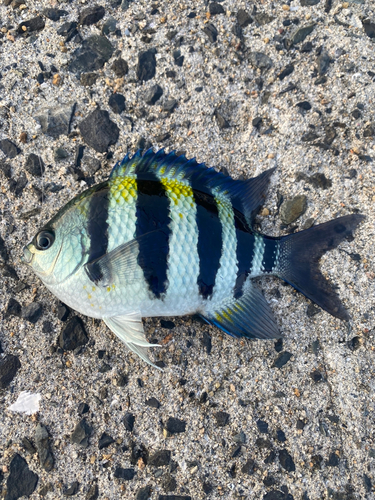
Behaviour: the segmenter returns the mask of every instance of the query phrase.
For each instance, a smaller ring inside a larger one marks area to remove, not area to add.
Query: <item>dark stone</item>
[[[175,328],[175,323],[172,321],[161,319],[160,322],[160,326],[163,328],[171,330],[171,329]]]
[[[216,28],[212,23],[207,23],[203,29],[203,31],[208,37],[209,41],[213,43],[216,42],[218,34],[218,32]]]
[[[149,459],[148,464],[149,465],[157,467],[165,466],[169,464],[171,459],[171,451],[169,450],[160,450],[151,455]]]
[[[337,454],[333,452],[329,455],[329,458],[327,462],[327,466],[336,467],[339,465],[339,458]]]
[[[47,484],[43,484],[39,490],[38,493],[41,497],[46,497],[49,492],[53,492],[54,488],[52,483],[45,483]]]
[[[105,14],[105,10],[103,6],[99,6],[97,5],[95,6],[86,8],[82,10],[79,14],[79,24],[88,26],[94,24],[96,24],[99,20],[103,18]]]
[[[33,153],[31,153],[28,157],[25,164],[25,169],[31,174],[35,176],[42,176],[45,170],[44,168],[44,164],[42,158]]]
[[[79,125],[80,132],[84,140],[87,144],[98,152],[102,153],[107,151],[109,146],[114,144],[117,142],[119,135],[119,129],[117,125],[109,119],[109,112],[97,108],[82,120]]]
[[[288,225],[297,220],[300,216],[304,214],[307,208],[307,197],[304,195],[297,195],[291,199],[285,200],[282,204],[280,208],[280,217],[283,223]],[[289,361],[290,355],[288,359]]]
[[[328,71],[329,65],[330,65],[332,61],[327,52],[323,51],[322,52],[317,59],[318,65],[318,69],[319,75],[323,75]]]
[[[250,15],[247,11],[243,9],[239,9],[237,13],[237,21],[240,27],[243,28],[247,27],[247,26],[253,22],[253,20]]]
[[[145,404],[150,407],[158,409],[161,406],[159,401],[154,397],[151,397],[151,398],[145,401]]]
[[[169,417],[168,419],[165,427],[167,431],[171,434],[181,433],[185,432],[186,428],[186,422],[182,420],[173,417]]]
[[[99,77],[98,73],[90,72],[88,73],[82,73],[80,77],[80,81],[83,86],[90,86],[94,85]]]
[[[255,14],[254,17],[255,21],[261,26],[263,26],[270,23],[271,22],[276,18],[264,12],[260,12],[259,14]]]
[[[375,38],[375,23],[370,22],[368,19],[366,19],[362,22],[366,35],[370,38]]]
[[[120,58],[114,60],[112,64],[111,68],[114,72],[117,77],[121,77],[125,76],[128,72],[128,64],[124,59],[120,57]]]
[[[280,442],[284,442],[286,441],[286,437],[284,431],[283,431],[280,429],[278,429],[276,433],[277,440]]]
[[[136,500],[149,500],[149,498],[151,495],[151,487],[149,486],[145,486],[147,487],[140,488],[137,492],[135,499]]]
[[[286,351],[282,352],[278,355],[273,364],[272,367],[280,368],[284,366],[290,359],[292,357],[292,353],[290,353]]]
[[[175,99],[168,99],[168,100],[164,102],[162,109],[167,112],[172,113],[178,104],[178,101]]]
[[[203,346],[206,350],[207,354],[210,354],[212,349],[212,342],[211,337],[207,332],[203,332],[203,335],[201,341]]]
[[[363,476],[364,485],[367,492],[370,493],[372,490],[372,482],[370,478],[365,474]]]
[[[296,425],[297,430],[303,430],[306,425],[307,421],[299,419],[298,418]]]
[[[314,85],[321,85],[327,82],[327,77],[323,76],[320,77],[314,81]]]
[[[301,139],[304,142],[311,142],[317,139],[318,139],[319,136],[314,132],[308,132],[302,136]]]
[[[283,341],[281,338],[277,340],[274,345],[275,351],[279,353],[282,351],[283,347]],[[279,294],[280,293],[277,289],[278,294],[276,295],[278,299],[279,297],[280,299]]]
[[[309,374],[315,383],[322,381],[323,377],[320,371],[316,369]]]
[[[304,41],[307,36],[315,29],[316,23],[311,23],[313,24],[306,25],[302,27],[297,28],[286,41],[286,46],[288,49],[295,45]],[[307,44],[301,48],[301,52],[309,52],[312,50],[312,46],[311,42],[307,42]]]
[[[5,262],[7,262],[9,259],[9,255],[6,247],[5,244],[4,240],[3,240],[0,235],[0,258]]]
[[[11,297],[8,302],[8,304],[6,310],[4,314],[4,319],[5,319],[11,316],[20,317],[21,317],[21,306],[15,299]]]
[[[39,423],[36,428],[34,437],[36,446],[38,453],[40,466],[48,472],[52,470],[54,463],[54,458],[50,449],[49,440],[49,435],[47,429],[43,424]]]
[[[147,81],[151,79],[155,76],[156,70],[156,60],[155,55],[157,50],[153,48],[146,51],[139,53],[138,57],[138,61],[136,70],[136,74],[139,81]]]
[[[39,476],[30,470],[25,459],[18,454],[15,454],[10,463],[9,470],[10,468],[10,473],[7,479],[7,484],[6,489],[5,500],[16,500],[23,496],[30,496],[35,491]]]
[[[79,483],[78,481],[74,481],[68,488],[63,491],[63,495],[66,496],[73,496],[77,494],[79,490]]]
[[[351,113],[351,114],[353,117],[353,118],[357,119],[361,118],[362,115],[359,109],[354,109]]]
[[[296,106],[302,109],[307,111],[311,109],[312,108],[311,104],[307,101],[303,101],[298,103],[297,102]]]
[[[259,419],[256,423],[258,428],[261,433],[267,434],[268,432],[268,423],[267,423],[264,421]]]
[[[44,20],[40,15],[29,20],[23,22],[18,25],[17,32],[20,34],[33,32],[43,30],[45,26],[45,22]],[[26,31],[23,29],[26,28]]]
[[[21,366],[21,364],[18,357],[11,354],[7,354],[4,358],[0,359],[0,388],[5,389],[11,382],[15,376],[18,370]]]
[[[34,324],[39,320],[42,315],[43,311],[42,306],[38,303],[34,302],[24,307],[22,307],[22,312],[21,310],[22,317],[31,323]]]
[[[158,498],[158,500],[191,500],[191,496],[187,495],[159,495]]]
[[[32,455],[33,455],[38,452],[37,451],[36,447],[34,445],[31,440],[26,437],[23,437],[21,441],[22,445],[27,452]]]
[[[155,142],[162,142],[170,138],[170,133],[168,132],[166,132],[155,136]]]
[[[97,484],[93,484],[89,489],[86,495],[85,500],[97,500],[99,496],[99,489]]]
[[[295,471],[295,465],[293,460],[291,456],[287,451],[287,450],[284,449],[279,451],[279,460],[281,465],[287,472],[291,472]]]
[[[103,35],[93,35],[83,41],[81,47],[75,50],[72,56],[71,61],[68,67],[68,70],[74,73],[79,77],[82,73],[95,71],[102,68],[106,62],[110,59],[114,51],[114,48],[110,41]]]
[[[327,189],[332,186],[332,182],[330,179],[326,178],[324,174],[322,173],[316,173],[311,176],[306,178],[305,180],[313,186],[313,187],[323,189]]]
[[[271,68],[273,64],[272,60],[265,54],[261,52],[251,52],[249,58],[252,65],[261,70],[267,70]]]
[[[230,126],[229,122],[225,119],[221,112],[217,109],[216,109],[214,113],[217,123],[220,129],[225,129],[230,127]]]
[[[12,177],[11,165],[10,164],[5,162],[5,161],[0,160],[0,170],[8,180],[9,179]]]
[[[219,3],[215,2],[211,2],[208,7],[209,7],[209,13],[212,15],[222,14],[226,12],[225,11],[223,7]]]
[[[204,492],[206,495],[210,494],[213,490],[213,485],[210,483],[206,481],[202,484],[202,488]]]
[[[177,483],[174,477],[169,474],[165,475],[167,476],[164,476],[162,484],[163,488],[166,492],[171,492],[175,491],[177,487]]]
[[[335,128],[331,127],[327,127],[326,126],[325,131],[324,143],[330,145],[332,144],[337,135]]]
[[[134,415],[130,413],[126,413],[123,420],[125,428],[127,431],[132,432],[134,427],[135,419]]]
[[[263,496],[263,500],[293,500],[293,496],[289,494],[287,495],[282,491],[277,490],[274,490],[270,491]]]
[[[114,472],[114,477],[120,479],[126,480],[128,481],[133,479],[136,474],[135,470],[131,468],[129,468],[125,469],[117,466]]]
[[[61,17],[68,15],[68,12],[64,10],[53,8],[47,8],[42,11],[42,14],[49,19],[55,22],[60,20]]]
[[[361,341],[360,337],[356,336],[349,341],[348,342],[347,344],[350,350],[355,351],[361,347]]]
[[[5,264],[0,264],[0,273],[3,277],[7,278],[7,277],[12,279],[17,280],[19,279],[17,274],[14,268],[8,264],[4,263]],[[18,195],[16,190],[15,194]]]
[[[316,5],[321,1],[319,0],[300,0],[301,7],[302,6],[312,6]]]
[[[364,138],[371,137],[375,136],[375,124],[370,124],[366,126],[363,132],[363,136]]]
[[[0,149],[6,156],[7,157],[11,159],[16,157],[21,151],[15,144],[8,139],[4,139],[0,140]]]
[[[89,405],[87,403],[81,402],[78,406],[78,413],[81,415],[88,413],[89,409]]]
[[[253,459],[248,459],[241,469],[243,473],[245,473],[251,475],[255,472],[254,471],[255,463]]]
[[[59,338],[59,344],[61,348],[65,350],[72,351],[78,347],[84,345],[88,342],[88,339],[83,322],[78,316],[75,316],[69,320],[61,332]]]
[[[104,432],[99,439],[98,445],[99,449],[100,450],[109,446],[116,441],[110,436]]]
[[[241,445],[238,445],[234,446],[230,454],[231,458],[234,458],[240,455],[242,450]]]
[[[274,462],[276,459],[276,453],[273,449],[265,459],[264,462],[265,464],[269,464],[274,463]]]
[[[75,35],[77,32],[76,27],[77,29],[77,23],[75,22],[64,22],[57,31],[57,34],[63,36],[71,35],[73,31]],[[70,40],[65,40],[66,42]]]
[[[221,411],[214,413],[214,415],[218,427],[223,427],[228,424],[230,415],[228,413]]]
[[[307,316],[311,318],[320,312],[321,312],[321,310],[316,304],[310,303],[308,307],[307,308]]]
[[[255,117],[252,121],[252,125],[256,128],[258,129],[262,123],[262,121],[263,121],[261,117]]]
[[[35,118],[40,124],[42,128],[42,132],[54,138],[58,138],[61,135],[68,135],[70,132],[70,127],[75,108],[75,103],[70,103],[65,105],[57,106],[52,108],[48,108],[41,110],[39,115],[35,116]]]
[[[88,439],[89,441],[89,437],[92,433],[92,429],[87,422],[85,418],[83,418],[76,426],[70,438],[72,443],[77,444],[83,447],[83,448],[87,448],[89,444]]]
[[[119,114],[121,114],[125,109],[125,98],[122,94],[115,93],[110,96],[108,103],[114,113]]]
[[[281,72],[278,76],[279,79],[282,80],[289,75],[294,71],[294,65],[292,64],[288,64]]]
[[[56,309],[56,313],[57,317],[60,321],[65,322],[67,319],[70,313],[70,309],[68,306],[61,302],[58,302]]]
[[[145,100],[146,104],[148,104],[152,105],[156,103],[156,101],[160,99],[160,98],[163,94],[163,89],[158,84],[152,86],[152,87],[148,89],[145,95]]]

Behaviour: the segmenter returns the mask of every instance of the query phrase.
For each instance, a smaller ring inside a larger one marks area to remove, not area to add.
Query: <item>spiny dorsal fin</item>
[[[121,163],[117,163],[110,174],[110,179],[126,176],[132,174],[139,175],[151,172],[160,178],[165,177],[182,181],[187,180],[193,188],[210,194],[213,192],[229,196],[234,207],[245,215],[251,225],[255,213],[264,202],[265,195],[271,175],[275,169],[271,169],[264,172],[257,177],[246,180],[235,180],[213,168],[209,168],[203,163],[199,163],[193,158],[189,160],[183,155],[178,156],[174,150],[168,154],[162,149],[155,153],[150,148],[143,155],[139,149],[131,158],[128,153]]]

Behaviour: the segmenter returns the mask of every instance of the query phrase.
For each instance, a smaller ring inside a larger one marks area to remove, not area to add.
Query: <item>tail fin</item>
[[[276,274],[333,316],[343,320],[349,320],[349,315],[333,288],[322,274],[319,268],[319,260],[324,253],[335,248],[346,238],[350,236],[365,216],[358,214],[353,214],[330,221],[304,231],[285,236],[280,239],[280,256]]]

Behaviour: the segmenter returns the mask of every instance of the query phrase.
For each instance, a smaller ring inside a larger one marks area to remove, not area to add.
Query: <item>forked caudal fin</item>
[[[360,222],[364,220],[365,216],[358,214],[354,214],[335,219],[304,231],[285,236],[280,239],[280,253],[275,274],[287,282],[333,316],[343,320],[349,320],[349,315],[333,288],[322,274],[319,268],[319,260],[324,253],[335,248],[356,229]]]

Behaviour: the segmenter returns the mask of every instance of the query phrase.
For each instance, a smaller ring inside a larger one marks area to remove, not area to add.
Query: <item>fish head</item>
[[[73,276],[84,265],[87,258],[87,249],[88,245],[84,222],[85,218],[84,212],[80,203],[70,203],[61,210],[46,224],[39,230],[29,244],[24,247],[21,259],[23,263],[27,264],[42,281],[50,288],[55,285],[59,285]]]

